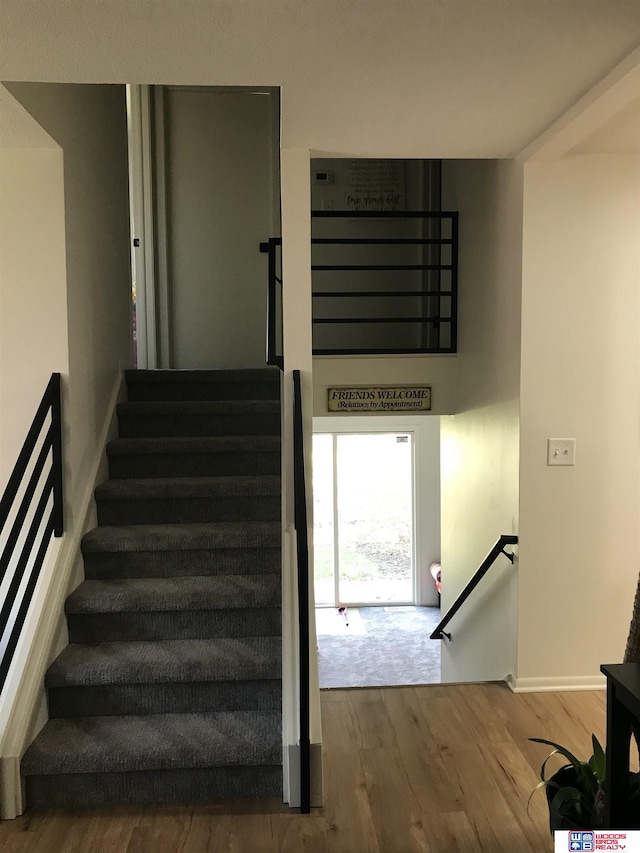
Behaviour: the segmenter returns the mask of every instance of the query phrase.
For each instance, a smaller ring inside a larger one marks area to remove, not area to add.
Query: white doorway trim
[[[136,329],[137,367],[142,368],[157,368],[156,306],[154,228],[153,223],[153,178],[150,121],[150,86],[126,85],[129,167],[129,186],[130,200],[132,276],[136,284]]]
[[[171,326],[171,287],[169,269],[168,228],[166,176],[167,161],[166,142],[165,92],[167,87],[154,85],[151,89],[149,134],[153,147],[152,175],[154,195],[155,231],[155,252],[157,279],[157,288],[156,293],[158,316],[157,336],[158,354],[158,366],[167,369],[173,368],[173,356]]]
[[[354,608],[376,606],[400,606],[415,605],[418,601],[417,566],[417,527],[417,502],[415,456],[416,435],[412,427],[396,430],[390,425],[377,428],[368,428],[363,422],[360,429],[333,429],[329,433],[332,439],[333,534],[333,606],[338,607],[344,604]],[[349,435],[365,436],[370,435],[392,435],[398,432],[411,435],[411,531],[412,535],[411,562],[411,598],[406,600],[383,600],[379,602],[369,601],[345,600],[340,593],[340,537],[339,533],[338,448],[338,440],[340,436]],[[320,434],[320,430],[313,431]]]
[[[415,601],[417,605],[437,606],[438,598],[429,569],[430,563],[440,560],[440,418],[435,415],[404,415],[364,416],[360,415],[351,417],[341,416],[313,417],[313,433],[335,433],[412,432],[414,456],[415,572]]]
[[[429,569],[431,562],[440,561],[441,532],[440,524],[440,417],[436,415],[370,415],[313,417],[313,433],[333,433],[412,432],[414,457],[415,569],[415,601],[416,605],[438,606],[438,597]]]

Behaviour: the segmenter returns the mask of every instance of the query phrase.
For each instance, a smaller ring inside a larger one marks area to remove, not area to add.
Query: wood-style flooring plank
[[[370,803],[367,793],[351,708],[349,702],[323,704],[323,752],[325,803],[322,813],[325,819],[327,835],[327,853],[382,853],[374,829]],[[349,691],[343,691],[347,697]],[[329,791],[335,792],[330,796]]]
[[[373,822],[381,853],[438,853],[431,848],[428,839],[428,815],[423,814],[411,789],[407,775],[396,748],[390,747],[365,749],[362,753],[362,762],[368,798],[370,803]]]
[[[544,793],[536,793],[527,814],[527,802],[549,749],[527,739],[538,736],[561,742],[582,757],[588,755],[592,731],[604,742],[606,709],[604,691],[525,694],[514,694],[501,684],[451,685],[363,690],[334,690],[321,693],[323,738],[325,806],[304,817],[276,800],[29,812],[14,821],[0,822],[0,853],[305,853],[529,853],[550,853],[552,846]]]
[[[395,731],[389,719],[383,699],[384,693],[383,689],[358,689],[349,691],[349,703],[353,717],[358,749],[378,748],[395,745]]]
[[[544,850],[549,838],[547,805],[544,791],[539,791],[531,798],[531,794],[539,780],[537,773],[532,769],[521,752],[514,748],[513,743],[501,743],[497,744],[480,744],[480,750],[487,770],[495,781],[494,795],[505,800],[515,822],[511,827],[528,839],[533,850]]]
[[[462,814],[463,796],[456,774],[448,772],[446,755],[430,735],[427,723],[431,703],[421,699],[417,689],[387,690],[383,696],[389,718],[394,728],[398,752],[406,772],[409,785],[423,812],[431,817],[434,813]]]
[[[472,853],[483,850],[483,841],[478,835],[475,827],[464,812],[455,812],[449,813],[443,812],[434,814],[429,817],[427,828],[430,846],[434,853]]]
[[[311,815],[290,814],[273,816],[271,820],[274,843],[274,850],[278,853],[302,853],[307,850],[311,853],[327,853],[327,830],[325,817],[318,814],[318,810],[313,810]]]

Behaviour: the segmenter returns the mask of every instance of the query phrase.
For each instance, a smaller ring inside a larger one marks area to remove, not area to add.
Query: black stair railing
[[[315,227],[312,239],[312,314],[314,355],[411,354],[455,353],[457,349],[458,231],[458,213],[454,211],[312,211],[311,218],[325,224]],[[281,238],[275,237],[260,245],[260,251],[268,255],[267,332],[267,364],[282,366],[282,307]],[[330,222],[338,223],[334,234],[326,230]],[[315,236],[321,226],[323,236]]]
[[[457,348],[458,213],[454,211],[312,211],[314,230],[312,239],[313,355],[455,353]]]
[[[59,373],[54,373],[51,377],[30,428],[0,503],[0,535],[11,516],[12,522],[0,555],[0,585],[7,575],[11,576],[0,604],[0,694],[4,687],[9,669],[16,649],[51,538],[63,536],[63,494],[62,429]],[[46,523],[42,524],[49,504],[51,508]],[[29,470],[28,480],[23,488]],[[14,512],[20,494],[19,504]]]
[[[282,370],[283,366],[282,339],[282,288],[281,265],[281,251],[282,242],[281,238],[269,238],[268,242],[260,243],[260,252],[268,254],[267,324],[266,335],[266,361],[268,365],[277,366]]]
[[[452,618],[456,614],[501,553],[513,563],[515,558],[514,553],[504,551],[505,546],[517,544],[519,538],[515,535],[501,535],[486,557],[430,636],[431,639],[441,639],[446,638],[451,641],[451,634],[443,630]]]
[[[310,686],[309,663],[309,557],[303,434],[303,423],[301,387],[301,375],[299,370],[294,370],[293,376],[294,440],[294,523],[296,532],[298,579],[299,660],[300,708],[300,801],[301,813],[310,814],[310,711],[309,692]]]

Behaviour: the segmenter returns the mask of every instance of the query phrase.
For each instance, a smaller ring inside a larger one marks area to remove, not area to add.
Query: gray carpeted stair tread
[[[253,415],[276,414],[280,412],[280,400],[226,400],[224,401],[143,401],[125,402],[118,404],[118,414],[130,417],[175,417],[187,415],[214,415],[248,414]]]
[[[134,771],[248,765],[273,765],[281,763],[281,714],[276,711],[255,711],[251,710],[202,714],[174,714],[135,716],[96,717],[50,720],[25,754],[22,764],[23,775],[45,774],[130,772]]]
[[[268,452],[272,453],[280,451],[281,441],[279,436],[265,435],[256,436],[204,436],[133,438],[114,439],[107,446],[107,452],[110,456],[136,454],[173,454],[178,453],[201,454],[207,454],[237,452]]]
[[[85,580],[67,599],[65,609],[68,614],[179,611],[279,607],[281,603],[280,576],[271,574],[236,575],[165,578],[145,578],[98,580]]]
[[[49,668],[46,675],[46,686],[50,688],[58,687],[127,684],[158,684],[172,682],[232,681],[275,679],[281,678],[281,637],[220,638],[205,640],[172,640],[86,644],[74,644],[67,646]]]
[[[281,523],[274,522],[227,522],[176,524],[124,525],[102,526],[89,531],[82,539],[82,549],[83,553],[168,551],[187,550],[204,550],[220,548],[279,548],[281,544]]]
[[[273,382],[279,385],[281,373],[278,367],[266,367],[262,368],[242,368],[196,369],[131,369],[126,371],[126,380],[128,386],[133,384],[154,382],[161,383],[176,383],[195,382],[212,383],[227,382],[231,383],[240,382]]]
[[[108,480],[99,485],[95,492],[96,501],[145,500],[149,499],[164,500],[172,500],[178,498],[222,497],[267,496],[280,496],[281,492],[280,476],[275,474],[251,476],[237,476],[165,478],[135,478],[123,480]]]
[[[277,368],[126,372],[130,401],[118,404],[119,438],[107,444],[110,479],[95,490],[99,526],[82,538],[87,579],[66,599],[70,643],[48,668],[45,679],[53,716],[26,752],[21,764],[29,803],[42,807],[201,800],[225,797],[281,795],[282,731],[281,687],[282,683],[280,471],[280,372]]]

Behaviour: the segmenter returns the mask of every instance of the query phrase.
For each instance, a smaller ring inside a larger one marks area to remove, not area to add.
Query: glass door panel
[[[333,434],[313,434],[313,469],[314,555],[315,601],[317,605],[334,605],[336,596],[335,585],[334,493]]]
[[[341,434],[336,436],[336,461],[337,481],[335,489],[337,525],[337,603],[383,604],[388,603],[414,603],[413,484],[413,457],[412,438],[411,434],[379,433],[375,434]]]

